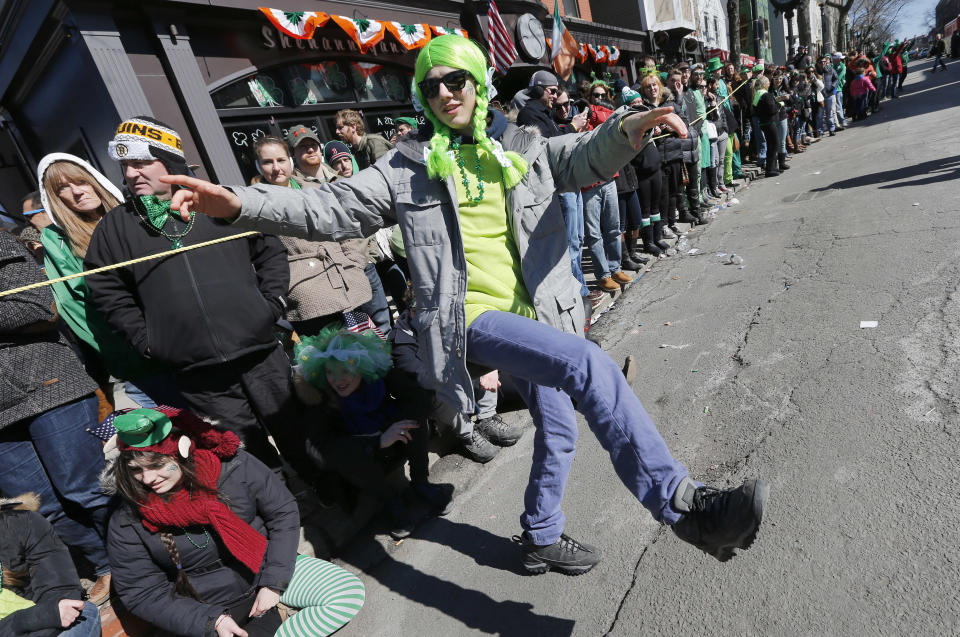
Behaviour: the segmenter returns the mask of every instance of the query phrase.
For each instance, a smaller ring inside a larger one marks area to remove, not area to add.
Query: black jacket
[[[758,119],[761,125],[765,125],[778,120],[780,106],[772,93],[768,91],[762,95],[755,108],[755,115]]]
[[[0,298],[0,429],[19,421],[39,415],[49,410],[92,394],[97,387],[59,332],[51,288],[47,286]],[[26,248],[9,233],[0,230],[0,289],[6,290],[46,280],[40,267]]]
[[[123,335],[138,352],[180,369],[224,363],[252,352],[276,347],[272,326],[283,313],[290,275],[285,248],[275,236],[258,235],[253,237],[235,240],[86,277],[93,299],[113,329]],[[171,243],[138,215],[131,200],[108,212],[96,227],[85,260],[87,269],[170,250]],[[192,231],[181,241],[186,246],[240,233],[227,223],[197,213]],[[168,232],[182,233],[184,223],[170,219],[164,229]]]
[[[116,510],[110,519],[107,543],[114,588],[125,607],[137,616],[158,627],[178,635],[204,637],[212,635],[214,622],[227,607],[254,594],[261,587],[267,586],[280,592],[287,588],[293,573],[299,539],[299,513],[295,499],[276,474],[247,452],[240,450],[234,458],[223,461],[218,486],[223,499],[234,513],[269,540],[260,574],[254,576],[224,548],[213,531],[207,528],[211,541],[205,543],[206,537],[199,528],[189,528],[190,537],[201,549],[194,545],[179,527],[170,529],[181,556],[181,562],[191,583],[204,602],[173,593],[177,569],[157,535],[145,529],[139,514],[127,503]]]
[[[58,604],[61,599],[81,600],[81,591],[79,579],[68,551],[45,518],[37,512],[25,510],[13,510],[18,503],[5,503],[0,510],[0,562],[6,570],[27,572],[27,583],[24,589],[13,591],[21,596],[34,602],[36,606],[15,612],[0,621],[0,637],[28,636],[33,637],[51,637],[62,633]]]
[[[671,134],[670,136],[656,141],[664,163],[679,161],[691,164],[697,160],[697,152],[698,146],[696,138],[681,138],[675,134]],[[671,107],[689,128],[689,120],[680,104],[673,100],[666,100],[660,104],[660,107]]]
[[[555,121],[549,109],[540,101],[531,99],[517,115],[516,124],[519,126],[533,126],[537,127],[543,137],[549,138],[562,134]]]

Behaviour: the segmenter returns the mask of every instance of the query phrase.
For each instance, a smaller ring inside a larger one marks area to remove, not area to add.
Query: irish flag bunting
[[[365,79],[370,77],[382,68],[382,65],[377,63],[357,62],[355,61],[350,64]]]
[[[385,24],[381,22],[364,18],[359,19],[355,19],[337,15],[333,15],[329,17],[346,32],[352,38],[359,48],[361,53],[364,54],[371,48],[383,40],[386,29]]]
[[[619,59],[620,55],[620,51],[618,47],[612,45],[608,47],[608,64],[612,65],[616,63]]]
[[[403,24],[399,22],[391,21],[386,23],[386,28],[406,50],[410,50],[419,49],[425,46],[431,39],[431,33],[430,26],[426,24]]]
[[[607,60],[607,53],[605,47],[587,44],[587,49],[594,62],[601,63]]]
[[[258,8],[276,28],[283,33],[293,38],[306,40],[311,39],[316,28],[324,26],[329,20],[329,15],[323,12],[305,11],[286,11],[262,7]]]
[[[461,37],[468,38],[467,30],[458,28],[450,29],[439,26],[430,26],[435,36],[450,35],[460,35]]]
[[[577,57],[578,61],[582,64],[586,62],[588,58],[589,54],[586,43],[580,43]]]

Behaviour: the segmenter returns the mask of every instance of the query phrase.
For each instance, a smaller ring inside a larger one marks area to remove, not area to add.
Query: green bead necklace
[[[202,550],[206,548],[209,544],[211,538],[206,528],[202,528],[205,539],[203,545],[197,544],[190,536],[187,531],[184,527],[180,527],[184,534],[187,540],[197,549]]]
[[[471,197],[470,192],[470,187],[464,161],[460,149],[461,138],[459,136],[452,138],[452,144],[457,164],[459,168],[467,200],[473,203],[477,203],[483,200],[484,196],[484,186],[481,165],[479,157],[479,149],[476,150],[476,172],[478,180],[478,186],[477,184],[478,193],[476,197]]]
[[[169,201],[158,200],[155,196],[134,197],[134,207],[137,213],[145,224],[156,229],[164,237],[171,242],[170,250],[175,250],[183,247],[181,239],[187,235],[193,228],[196,215],[195,211],[191,211],[189,221],[183,232],[171,234],[166,232],[164,228],[170,216]],[[141,209],[145,209],[146,215]]]

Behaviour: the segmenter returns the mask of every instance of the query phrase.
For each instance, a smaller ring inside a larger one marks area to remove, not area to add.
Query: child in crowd
[[[111,421],[117,432],[118,457],[113,471],[122,503],[110,518],[108,548],[116,595],[133,614],[166,632],[184,636],[313,637],[331,634],[348,622],[362,608],[365,587],[353,574],[323,560],[296,554],[301,530],[297,504],[278,476],[259,460],[242,449],[237,434],[210,426],[191,412],[167,407],[116,413]],[[281,625],[278,602],[301,610]]]
[[[355,333],[338,324],[323,329],[318,336],[305,338],[295,349],[295,385],[302,400],[309,404],[317,404],[328,398],[339,412],[341,422],[325,445],[322,454],[324,467],[339,473],[347,482],[361,491],[372,490],[385,500],[392,517],[391,536],[398,540],[411,535],[414,524],[405,504],[403,495],[389,478],[398,462],[409,461],[412,491],[425,500],[438,515],[446,515],[452,509],[452,486],[428,483],[428,426],[420,405],[411,400],[417,393],[401,390],[410,379],[397,370],[392,370],[391,345],[371,331]]]
[[[93,637],[101,634],[100,616],[95,605],[81,600],[80,582],[68,551],[44,517],[36,512],[40,505],[32,493],[9,500],[0,500],[0,635],[7,637]]]
[[[851,82],[850,89],[850,95],[853,105],[853,120],[858,121],[865,119],[867,112],[867,107],[870,102],[871,94],[877,90],[869,78],[866,75],[866,70],[864,66],[858,66],[855,79]]]

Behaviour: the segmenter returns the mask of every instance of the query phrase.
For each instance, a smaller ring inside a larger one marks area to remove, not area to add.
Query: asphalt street
[[[530,434],[482,468],[451,454],[437,463],[433,479],[456,483],[460,497],[451,516],[426,523],[400,545],[380,537],[354,545],[342,562],[351,568],[364,568],[368,601],[342,636],[451,635],[867,635],[960,634],[960,424],[960,335],[960,134],[960,62],[930,76],[930,61],[913,62],[903,98],[885,103],[882,112],[794,158],[785,177],[758,181],[737,195],[743,202],[688,238],[690,253],[665,260],[625,293],[595,329],[614,360],[633,353],[641,365],[634,388],[675,454],[697,479],[716,486],[736,485],[747,477],[764,477],[773,487],[765,521],[754,547],[724,565],[683,543],[651,517],[619,482],[606,455],[582,420],[577,456],[565,498],[568,533],[602,549],[603,563],[582,577],[523,575],[511,536],[517,533],[532,447]],[[743,266],[725,264],[721,253],[742,255]],[[860,328],[861,321],[878,321],[875,328]]]

